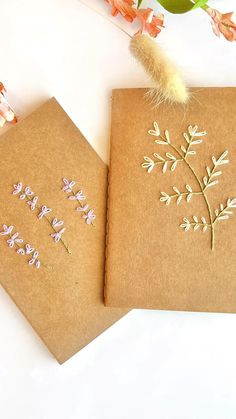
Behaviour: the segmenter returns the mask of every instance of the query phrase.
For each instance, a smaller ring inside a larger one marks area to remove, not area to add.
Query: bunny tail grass
[[[175,102],[183,104],[187,103],[189,96],[188,90],[183,81],[177,69],[171,61],[166,56],[160,46],[147,35],[137,35],[132,38],[130,45],[130,51],[134,56],[143,66],[148,74],[154,82],[154,87],[150,89],[148,93],[156,105],[158,105],[163,102],[175,103]]]

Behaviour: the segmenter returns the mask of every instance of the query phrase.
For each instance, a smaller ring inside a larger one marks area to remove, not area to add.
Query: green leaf
[[[139,8],[141,6],[142,0],[138,0],[138,4],[137,7]]]
[[[195,4],[192,9],[193,10],[197,8],[205,6],[208,0],[197,0],[199,1],[195,1]]]
[[[172,13],[177,14],[181,14],[196,9],[196,8],[204,6],[207,2],[207,0],[199,0],[195,2],[190,0],[157,0],[166,10]]]

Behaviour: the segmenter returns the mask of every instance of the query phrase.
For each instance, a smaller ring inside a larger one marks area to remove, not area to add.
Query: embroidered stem
[[[79,200],[76,201],[79,203],[80,208],[83,208],[83,205],[81,201]],[[73,189],[71,189],[71,193],[74,194],[72,195],[76,197],[77,194],[75,193]],[[90,210],[83,210],[84,213],[88,215],[89,211]],[[91,224],[94,228],[95,226],[92,221]]]
[[[50,220],[46,213],[46,211],[43,215],[43,219],[44,217],[50,225],[54,232],[57,233],[59,233],[58,232],[54,226],[52,224],[52,220]],[[68,246],[65,242],[63,238],[61,237],[60,236],[60,241],[68,253],[71,254],[71,251]],[[29,197],[26,193],[24,196],[24,201],[25,199],[27,203],[28,202],[32,200],[32,195],[29,195]],[[42,210],[42,208],[35,203],[34,204],[34,208],[36,208],[40,213]],[[17,186],[20,184],[16,185]],[[21,186],[22,188],[22,183]],[[20,190],[19,193],[21,192]]]
[[[177,153],[179,157],[183,159],[186,164],[194,176],[196,180],[199,185],[201,192],[205,201],[209,216],[211,231],[211,247],[212,251],[214,250],[215,232],[214,233],[213,217],[212,212],[208,198],[206,194],[205,195],[205,190],[203,186],[202,185],[201,181],[197,174],[195,170],[178,149],[177,147],[170,143],[170,147]]]

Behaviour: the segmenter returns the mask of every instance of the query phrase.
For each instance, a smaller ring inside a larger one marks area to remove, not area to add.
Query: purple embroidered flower
[[[22,186],[23,186],[21,182],[18,183],[13,185],[14,190],[13,190],[12,194],[15,195],[19,194],[22,190]]]
[[[64,222],[59,220],[56,218],[55,217],[52,221],[52,223],[51,223],[53,227],[59,227],[63,225],[64,223]]]
[[[0,232],[0,236],[3,236],[11,234],[12,231],[14,227],[12,225],[8,227],[6,224],[3,224],[3,231]]]
[[[35,265],[35,266],[37,269],[40,268],[41,264],[39,260],[37,259],[39,255],[39,252],[37,251],[35,251],[32,257],[29,261],[29,263],[28,261],[29,265]]]
[[[49,207],[48,209],[44,204],[41,208],[41,210],[38,216],[38,217],[40,220],[45,216],[52,211]]]
[[[15,244],[18,244],[23,242],[23,240],[19,238],[18,239],[19,233],[17,232],[15,233],[14,233],[12,237],[10,237],[7,241],[9,247],[12,248],[13,248]]]
[[[19,248],[17,251],[17,254],[20,254],[24,256],[25,254],[25,250],[23,248]]]
[[[26,244],[25,248],[27,249],[25,251],[27,255],[33,253],[34,249],[33,246],[32,248],[30,244]]]
[[[62,179],[62,180],[64,184],[63,188],[61,189],[64,191],[67,193],[73,192],[72,191],[72,189],[76,182],[74,181],[70,181],[65,178]]]
[[[26,186],[23,193],[20,195],[20,199],[23,200],[27,197],[29,197],[33,195],[34,194],[31,190],[29,186]]]
[[[38,199],[38,196],[35,196],[32,200],[28,201],[27,202],[27,203],[30,207],[31,210],[34,211],[36,207]]]
[[[77,207],[76,210],[80,212],[85,212],[89,207],[89,205],[87,204],[83,205],[85,206]]]
[[[61,239],[62,234],[65,232],[66,228],[62,228],[61,230],[52,234],[51,235],[51,236],[54,240],[56,243],[60,241]]]
[[[90,225],[92,224],[93,220],[97,219],[96,218],[96,214],[95,216],[94,211],[92,208],[87,214],[84,214],[82,218],[84,218],[87,224]]]
[[[87,198],[83,195],[83,191],[81,190],[79,190],[76,194],[68,197],[68,199],[73,200],[81,201],[86,199]]]

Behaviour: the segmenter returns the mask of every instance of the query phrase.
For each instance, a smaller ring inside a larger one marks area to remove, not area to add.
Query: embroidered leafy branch
[[[96,218],[96,216],[94,213],[94,209],[89,209],[89,205],[88,204],[83,202],[86,198],[86,196],[84,195],[82,190],[78,190],[76,193],[73,189],[76,183],[76,182],[72,180],[70,182],[68,179],[64,178],[62,180],[63,183],[62,190],[68,194],[70,194],[68,197],[69,200],[76,201],[79,205],[80,206],[76,207],[76,211],[83,213],[82,217],[85,221],[87,225],[91,225],[94,226],[93,222]]]
[[[160,200],[161,202],[165,202],[166,206],[170,204],[172,199],[175,198],[176,198],[176,202],[178,206],[182,201],[183,198],[186,198],[186,201],[189,203],[193,195],[202,195],[202,192],[200,191],[193,191],[191,186],[187,184],[185,187],[186,187],[186,192],[180,192],[178,188],[175,186],[174,185],[173,189],[175,193],[173,194],[168,194],[165,192],[161,192],[161,196]]]
[[[19,233],[17,232],[13,233],[14,227],[13,225],[8,226],[5,224],[2,225],[3,230],[1,231],[0,232],[0,236],[4,236],[8,237],[7,241],[6,242],[9,247],[12,248],[16,247],[17,248],[16,253],[24,256],[28,256],[30,257],[28,260],[28,264],[32,266],[34,265],[37,269],[39,269],[41,265],[41,263],[39,259],[39,252],[36,250],[29,244],[28,243],[23,246],[23,244],[24,240],[19,237]]]
[[[219,176],[223,175],[219,167],[229,163],[227,150],[222,153],[218,158],[212,156],[213,167],[206,166],[206,175],[201,179],[194,168],[189,161],[189,157],[197,155],[196,151],[193,147],[201,144],[206,133],[205,131],[198,131],[198,126],[189,126],[186,132],[182,133],[186,144],[180,146],[180,150],[176,145],[172,143],[169,131],[165,130],[163,136],[158,125],[155,121],[152,128],[148,132],[150,135],[155,137],[155,143],[162,146],[167,146],[171,149],[171,153],[167,152],[164,157],[157,153],[152,154],[155,159],[145,156],[142,166],[149,174],[157,165],[162,165],[162,172],[165,173],[169,163],[171,163],[170,170],[174,171],[178,163],[185,164],[198,185],[198,189],[194,190],[189,184],[185,185],[186,191],[181,191],[175,186],[173,186],[174,193],[161,192],[160,197],[160,201],[168,205],[173,201],[178,205],[185,199],[188,204],[194,195],[199,196],[204,200],[207,212],[207,217],[203,216],[199,217],[195,215],[190,220],[184,216],[183,223],[179,226],[186,232],[192,229],[195,231],[200,230],[204,232],[210,229],[211,235],[211,247],[214,251],[215,237],[215,224],[219,221],[228,219],[233,213],[232,209],[236,208],[236,198],[228,198],[226,205],[220,204],[220,207],[213,212],[207,194],[207,190],[219,183]]]
[[[19,199],[23,201],[25,200],[31,211],[38,210],[37,218],[40,220],[45,219],[50,225],[54,232],[50,235],[56,243],[61,242],[67,251],[67,252],[71,254],[71,252],[68,246],[62,237],[62,234],[65,232],[66,228],[63,228],[59,230],[57,229],[65,223],[62,221],[60,221],[56,218],[51,218],[47,215],[52,212],[52,209],[47,207],[46,205],[38,205],[38,196],[34,196],[34,192],[31,190],[30,186],[23,187],[22,181],[13,185],[13,190],[12,194],[19,197]]]

